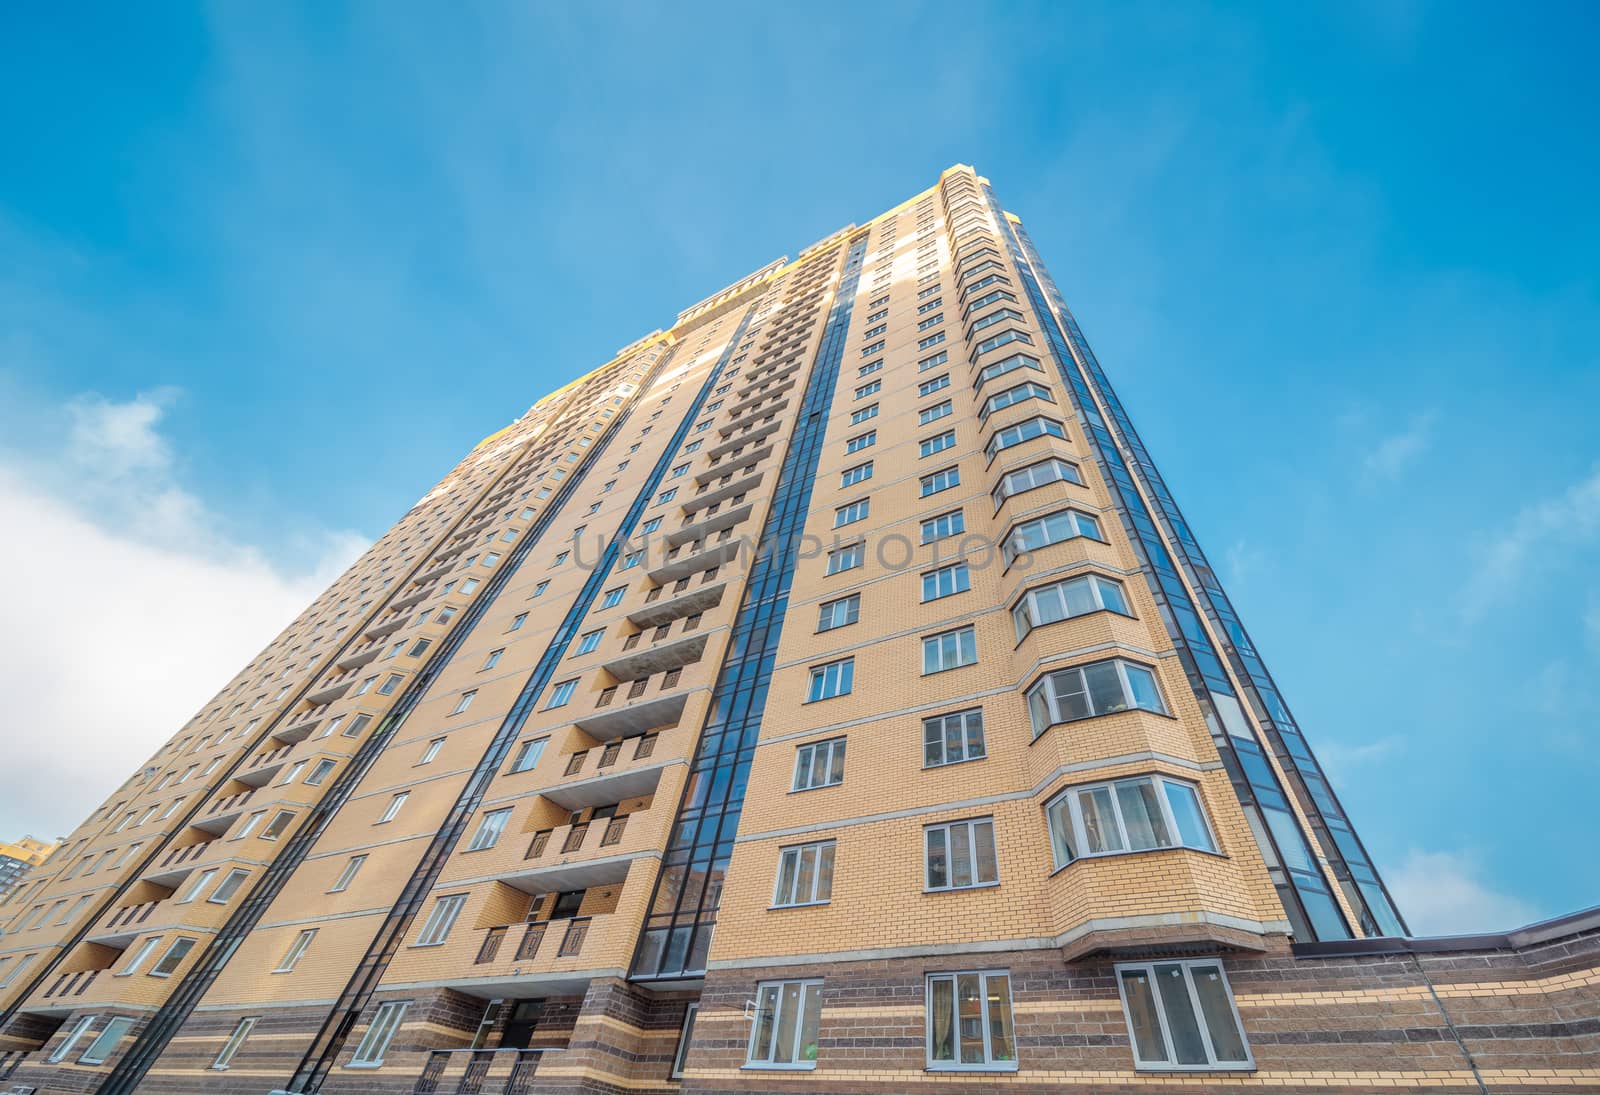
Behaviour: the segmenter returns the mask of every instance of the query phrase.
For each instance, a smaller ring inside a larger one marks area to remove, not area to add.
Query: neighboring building
[[[0,1079],[46,1092],[164,1093],[951,1092],[1004,1081],[1036,1092],[1177,1089],[1600,1091],[1600,914],[1469,940],[1414,940],[1026,233],[969,167],[954,167],[925,192],[710,296],[485,440],[83,823],[0,925]]]
[[[0,905],[10,896],[33,868],[45,863],[60,844],[41,841],[31,836],[25,836],[15,843],[0,842]]]

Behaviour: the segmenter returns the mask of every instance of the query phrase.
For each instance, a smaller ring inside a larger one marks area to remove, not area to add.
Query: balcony
[[[83,995],[104,970],[98,969],[88,969],[59,975],[40,995],[41,999],[68,1006],[68,1001]]]
[[[665,538],[667,544],[674,547],[686,543],[702,540],[711,535],[737,526],[749,517],[754,507],[752,502],[733,506],[725,511],[717,512],[715,506],[691,509],[687,504],[685,508],[692,519],[681,527],[668,533]]]
[[[454,560],[451,559],[429,565],[428,569],[418,574],[414,580],[417,584],[426,586],[447,574],[454,567]]]
[[[630,864],[639,849],[623,852],[622,841],[628,827],[628,814],[621,818],[585,821],[538,831],[531,838],[522,862],[498,877],[506,884],[529,894],[534,894],[620,884],[627,878]],[[591,853],[591,858],[580,858],[584,852]],[[613,827],[609,821],[620,821]]]
[[[698,617],[685,617],[679,626],[680,634],[674,641],[664,641],[654,638],[658,633],[671,631],[674,625],[664,624],[649,632],[641,632],[629,637],[622,654],[605,662],[602,667],[620,683],[630,683],[659,673],[663,674],[699,661],[703,655],[708,636],[703,633],[682,634],[683,630],[694,632],[700,622]],[[649,643],[643,644],[632,641],[650,635]]]
[[[660,781],[662,768],[659,764],[617,766],[628,740],[607,743],[601,748],[570,754],[566,779],[561,784],[541,790],[543,797],[567,811],[571,811],[653,795]],[[621,838],[625,827],[619,826],[614,834],[603,834],[613,839],[604,839],[601,846],[609,846]],[[571,779],[582,773],[586,767],[590,775],[580,779]],[[648,759],[651,753],[647,752],[633,759]],[[563,851],[577,851],[581,844]],[[628,815],[623,815],[618,821],[625,821]]]
[[[433,590],[430,582],[421,582],[414,590],[391,602],[389,606],[390,611],[402,612],[420,603],[432,594]]]
[[[721,477],[726,481],[713,488],[705,488],[683,504],[685,511],[696,510],[719,503],[727,499],[740,498],[759,486],[763,475],[762,471],[754,471],[746,474]]]
[[[363,633],[370,639],[379,639],[387,636],[402,628],[409,622],[409,615],[404,612],[397,612],[377,621]]]
[[[650,730],[676,725],[682,714],[687,697],[685,692],[668,695],[658,695],[651,699],[642,698],[649,689],[646,681],[633,681],[627,691],[626,702],[614,707],[615,693],[609,698],[602,692],[602,702],[597,703],[595,712],[574,720],[575,726],[598,741],[640,734]],[[669,674],[664,675],[658,691],[666,689]],[[633,694],[637,687],[638,695]]]
[[[698,485],[703,485],[721,477],[737,467],[759,462],[771,454],[774,448],[771,444],[762,445],[747,453],[742,450],[730,453],[726,459],[705,469],[694,477]]]
[[[213,838],[204,840],[168,850],[156,864],[142,876],[142,880],[168,887],[176,887],[213,848],[217,841]]]
[[[336,665],[340,670],[347,671],[355,669],[372,661],[382,651],[382,645],[375,643],[371,643],[337,660]]]
[[[304,740],[320,723],[327,705],[320,705],[299,713],[283,724],[275,726],[271,732],[271,737],[276,740],[291,744]]]
[[[533,1049],[462,1049],[458,1050],[432,1050],[413,1090],[413,1095],[446,1095],[450,1093],[470,1093],[474,1095],[532,1095],[534,1075],[544,1051]]]
[[[692,553],[685,547],[675,548],[660,565],[646,572],[652,582],[659,585],[705,571],[737,558],[744,545],[735,538]]]
[[[759,441],[777,432],[782,426],[781,419],[776,419],[755,427],[744,433],[737,434],[707,451],[707,458],[714,461],[742,446]]]
[[[665,600],[648,601],[644,606],[629,613],[626,620],[643,629],[666,625],[675,620],[703,613],[719,604],[727,588],[726,581],[709,586],[701,586]]]
[[[228,829],[243,811],[257,789],[253,788],[215,800],[205,811],[201,818],[193,822],[194,827],[219,836]]]
[[[324,706],[344,696],[356,682],[354,676],[347,674],[327,680],[306,694],[305,701],[316,707]]]
[[[101,920],[90,929],[85,938],[91,941],[110,944],[119,947],[126,947],[141,931],[143,927],[167,902],[163,899],[111,909]]]
[[[259,754],[248,762],[240,773],[234,777],[240,782],[253,787],[260,787],[269,782],[283,766],[287,756],[294,748],[294,744],[286,744]]]
[[[787,381],[758,391],[751,391],[740,394],[738,402],[726,408],[724,412],[732,416],[738,416],[749,407],[754,405],[772,396],[779,395],[793,388],[795,383],[794,378]]]

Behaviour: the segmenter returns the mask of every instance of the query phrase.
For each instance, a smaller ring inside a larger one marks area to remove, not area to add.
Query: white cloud
[[[1395,479],[1418,456],[1427,449],[1432,439],[1432,430],[1436,415],[1430,411],[1414,416],[1405,430],[1381,439],[1370,450],[1363,463],[1363,469],[1368,481]]]
[[[7,763],[0,767],[0,835],[28,832],[49,837],[69,831],[359,554],[367,542],[353,533],[324,534],[320,562],[298,574],[273,564],[259,548],[228,541],[215,514],[174,480],[172,448],[156,429],[177,393],[157,391],[120,403],[89,395],[62,408],[69,422],[65,450],[25,460],[12,453],[0,456],[0,524],[10,532],[0,540],[0,567],[10,578],[6,609],[11,625],[0,636],[0,686]]]
[[[1395,737],[1385,737],[1370,742],[1348,745],[1336,740],[1327,740],[1319,744],[1316,751],[1321,765],[1336,784],[1341,783],[1357,769],[1369,763],[1391,757],[1402,748],[1402,740]]]
[[[1489,542],[1463,593],[1462,610],[1468,620],[1475,620],[1515,588],[1536,550],[1566,544],[1587,544],[1600,535],[1600,465],[1584,478],[1557,495],[1532,504],[1501,524],[1505,531]]]
[[[1413,850],[1398,871],[1387,873],[1387,881],[1413,935],[1422,936],[1504,931],[1520,927],[1538,919],[1534,907],[1521,899],[1495,890],[1481,879],[1481,870],[1476,862],[1463,853]]]

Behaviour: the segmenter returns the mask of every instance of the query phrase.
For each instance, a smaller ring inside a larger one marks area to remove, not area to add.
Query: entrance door
[[[543,1000],[520,1000],[515,1002],[504,1030],[500,1044],[501,1048],[525,1049],[529,1047],[532,1036],[542,1015],[545,1005]]]

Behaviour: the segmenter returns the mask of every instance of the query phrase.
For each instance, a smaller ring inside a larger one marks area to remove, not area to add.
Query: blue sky
[[[1491,929],[1600,902],[1600,821],[1591,805],[1600,767],[1600,331],[1593,7],[1380,3],[1303,6],[894,4],[678,9],[640,5],[394,4],[101,6],[94,16],[36,5],[11,14],[0,54],[0,516],[9,571],[56,576],[22,583],[1,665],[17,762],[0,773],[0,834],[64,831],[480,437],[707,292],[928,186],[949,163],[972,162],[1027,224],[1418,930]]]

